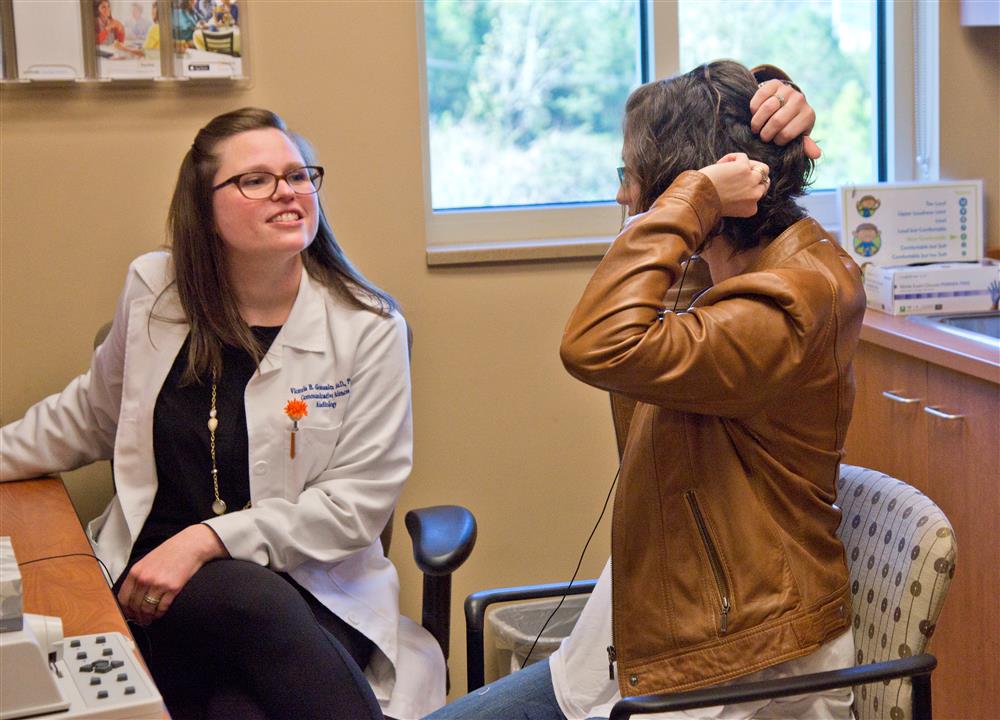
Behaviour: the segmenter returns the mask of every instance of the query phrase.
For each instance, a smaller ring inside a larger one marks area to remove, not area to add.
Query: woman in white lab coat
[[[183,161],[170,210],[171,251],[147,254],[132,262],[109,336],[95,352],[90,370],[1,430],[0,479],[27,478],[113,457],[116,495],[88,530],[96,552],[108,567],[126,617],[147,627],[146,659],[174,717],[380,717],[382,711],[396,718],[418,717],[444,703],[444,659],[431,635],[398,613],[398,577],[378,541],[411,467],[412,430],[406,329],[394,300],[355,271],[336,242],[317,199],[324,171],[311,163],[307,146],[272,112],[248,107],[216,117],[199,132]]]

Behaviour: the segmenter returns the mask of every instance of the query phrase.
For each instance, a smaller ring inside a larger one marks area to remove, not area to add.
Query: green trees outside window
[[[615,169],[620,164],[622,115],[627,94],[641,82],[639,2],[632,0],[592,0],[515,2],[507,0],[429,0],[424,4],[432,202],[434,210],[447,209],[610,201],[618,187]],[[729,56],[750,66],[767,61],[785,68],[803,88],[820,118],[813,134],[825,151],[813,187],[831,187],[844,182],[865,182],[873,179],[872,67],[872,3],[864,0],[679,0],[681,68],[687,69],[708,60]]]

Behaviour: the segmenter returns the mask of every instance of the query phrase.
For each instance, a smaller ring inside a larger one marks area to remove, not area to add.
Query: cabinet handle
[[[895,402],[903,404],[912,404],[921,402],[919,398],[910,398],[902,396],[897,393],[900,391],[892,390],[882,391],[883,396]]]
[[[939,418],[947,420],[959,420],[964,418],[965,416],[961,414],[950,414],[942,411],[937,408],[930,406],[926,406],[922,409],[927,413]]]

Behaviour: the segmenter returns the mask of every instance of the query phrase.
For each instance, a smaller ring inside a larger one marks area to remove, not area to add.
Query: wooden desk
[[[96,559],[61,479],[41,479],[0,483],[0,536],[10,536],[22,577],[24,612],[58,616],[62,619],[65,636],[118,631],[131,640],[131,634]],[[72,553],[82,553],[92,557],[75,556],[56,558],[25,565],[29,561]],[[139,662],[144,664],[140,652],[135,652]],[[165,720],[170,719],[164,711]]]
[[[132,637],[96,559],[79,555],[24,564],[36,559],[72,553],[94,555],[61,479],[40,479],[0,483],[0,535],[10,536],[23,580],[24,612],[62,617],[65,636],[113,631]]]

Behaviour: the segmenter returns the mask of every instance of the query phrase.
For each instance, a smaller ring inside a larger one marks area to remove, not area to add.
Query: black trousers
[[[227,559],[206,563],[178,594],[166,614],[146,628],[132,625],[137,642],[174,720],[256,720],[346,718],[361,720],[383,718],[376,699],[361,669],[367,665],[374,648],[370,640],[336,616],[287,576],[246,561]]]

